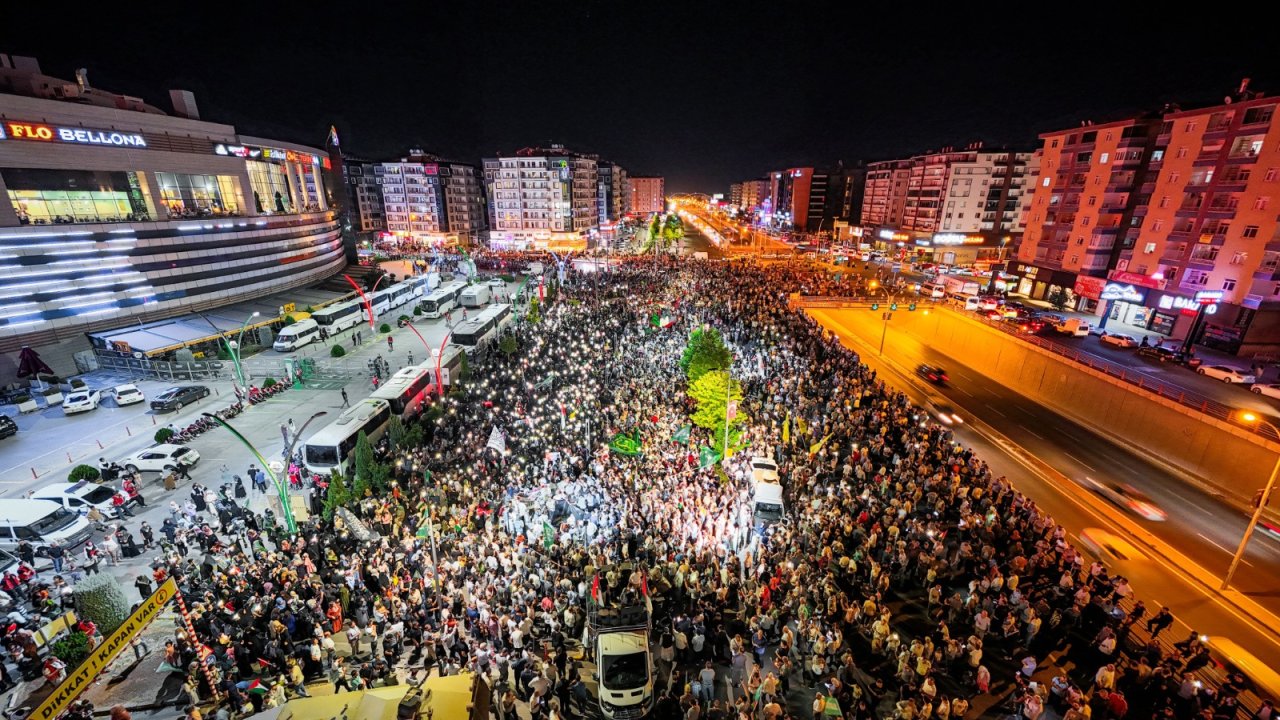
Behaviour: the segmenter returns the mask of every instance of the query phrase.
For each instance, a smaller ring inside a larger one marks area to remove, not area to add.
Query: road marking
[[[1197,533],[1198,536],[1214,547],[1229,555],[1234,555],[1234,551],[1228,549],[1207,537],[1202,533]],[[1242,562],[1247,565],[1253,566],[1248,560],[1241,558]]]
[[[972,393],[969,392],[960,387],[956,386],[951,386],[956,390],[960,392],[969,397],[973,397]]]
[[[1031,429],[1025,426],[1021,426],[1025,431],[1031,434],[1040,439],[1045,439],[1043,436]]]
[[[1070,453],[1064,453],[1065,455],[1091,471],[1095,471],[1095,468],[1084,462],[1075,456]]]
[[[994,412],[1003,417],[1007,417],[1006,414],[995,407],[989,404],[985,404],[990,410]]]

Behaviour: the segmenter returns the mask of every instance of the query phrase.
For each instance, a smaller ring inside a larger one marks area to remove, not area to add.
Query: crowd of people
[[[821,717],[962,718],[993,707],[1036,720],[1050,707],[1064,718],[1232,717],[1245,682],[1233,679],[1215,691],[1194,680],[1208,653],[1194,636],[1165,653],[1154,639],[1172,617],[1132,603],[1129,583],[1073,548],[1061,526],[881,379],[810,317],[788,306],[789,295],[838,292],[827,270],[796,263],[762,264],[642,259],[621,264],[603,277],[570,273],[557,301],[516,329],[516,352],[492,351],[422,419],[426,441],[417,448],[378,443],[376,457],[393,469],[391,480],[330,517],[319,493],[312,497],[313,516],[290,536],[274,518],[242,510],[248,494],[238,482],[173,507],[153,580],[175,574],[189,601],[196,638],[179,633],[165,649],[165,661],[194,703],[215,702],[217,717],[237,717],[307,693],[307,683],[324,679],[339,692],[396,683],[422,670],[450,675],[467,669],[490,678],[501,717],[570,718],[593,714],[582,666],[595,585],[642,587],[652,600],[652,637],[657,665],[653,718],[740,720]],[[719,328],[733,353],[732,377],[742,383],[744,434],[722,468],[702,467],[695,448],[711,441],[698,429],[687,444],[676,439],[692,411],[679,361],[690,330]],[[774,457],[786,488],[788,517],[765,530],[751,517],[749,457]],[[619,433],[641,438],[638,455],[613,453],[607,443]],[[1045,674],[1044,659],[1066,648],[1069,672]],[[654,312],[672,318],[671,327],[655,327]],[[632,577],[615,577],[622,562],[635,569]]]

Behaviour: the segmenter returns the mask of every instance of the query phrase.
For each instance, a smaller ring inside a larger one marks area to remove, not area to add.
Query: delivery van
[[[0,499],[0,549],[14,551],[21,541],[26,541],[40,554],[44,554],[51,543],[56,541],[69,553],[89,539],[93,527],[86,518],[56,502],[47,500],[25,499]]]
[[[487,285],[481,284],[469,286],[463,290],[460,296],[460,304],[465,308],[478,308],[483,306],[490,302],[491,296],[491,290]]]

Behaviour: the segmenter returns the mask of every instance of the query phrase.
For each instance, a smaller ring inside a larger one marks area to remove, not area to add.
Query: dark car
[[[6,438],[18,434],[18,427],[15,421],[6,415],[0,415],[0,438]]]
[[[193,385],[169,388],[158,395],[151,401],[150,406],[153,410],[164,412],[178,410],[210,395],[210,390],[204,386]]]
[[[1139,346],[1136,351],[1137,356],[1161,362],[1175,362],[1179,360],[1180,353],[1172,349],[1160,346]]]
[[[917,367],[916,371],[918,375],[932,383],[939,385],[944,385],[948,382],[949,378],[944,369],[940,367],[927,364],[922,364]]]

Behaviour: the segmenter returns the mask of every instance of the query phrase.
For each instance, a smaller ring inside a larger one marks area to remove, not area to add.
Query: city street
[[[809,313],[834,331],[869,362],[893,370],[899,385],[913,389],[919,402],[930,396],[943,396],[964,414],[999,432],[997,439],[976,432],[971,422],[956,431],[966,444],[974,444],[984,459],[1014,480],[1015,484],[1078,536],[1084,528],[1101,527],[1129,536],[1131,524],[1153,534],[1220,578],[1248,521],[1239,512],[1110,441],[985,378],[980,371],[957,364],[939,350],[922,346],[890,327],[882,361],[874,353],[882,330],[879,314],[860,308],[840,310],[810,309]],[[1280,664],[1280,644],[1270,628],[1243,616],[1170,569],[1166,561],[1151,555],[1119,563],[1141,595],[1170,606],[1178,617],[1202,632],[1232,636],[1268,662]],[[1280,567],[1280,541],[1264,532],[1255,534],[1234,584],[1271,612],[1280,611],[1275,582]],[[1170,516],[1166,522],[1152,522],[1126,514],[1118,524],[1114,507],[1079,483],[1086,477],[1132,484],[1153,497]],[[944,366],[953,379],[949,387],[925,386],[913,376],[913,368],[922,362]],[[1034,455],[1062,474],[1048,475],[1030,469],[1013,453]]]

